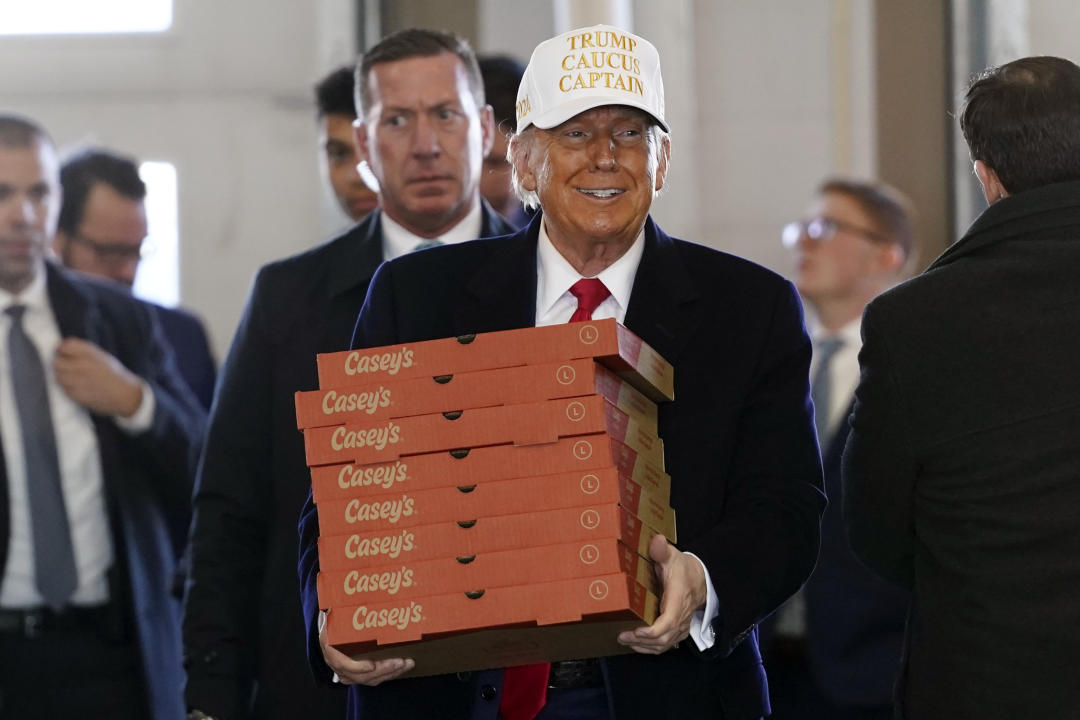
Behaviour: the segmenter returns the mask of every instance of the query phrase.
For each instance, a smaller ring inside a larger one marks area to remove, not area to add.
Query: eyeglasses
[[[825,217],[820,217],[807,220],[791,221],[782,228],[781,239],[784,248],[793,249],[804,234],[810,239],[819,242],[830,242],[840,230],[854,233],[876,242],[888,242],[887,238],[876,232],[842,221]]]
[[[152,243],[144,239],[138,246],[125,243],[106,242],[93,239],[81,234],[72,234],[69,239],[85,246],[94,252],[103,263],[110,264],[122,264],[132,262],[137,262],[152,255],[154,251],[154,247]]]

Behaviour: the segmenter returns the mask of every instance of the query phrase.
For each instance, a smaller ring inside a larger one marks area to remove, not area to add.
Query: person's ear
[[[1004,187],[999,178],[995,170],[981,160],[976,160],[974,164],[974,171],[983,189],[985,199],[989,206],[1009,195],[1008,191]]]
[[[64,230],[58,229],[54,233],[51,245],[54,254],[63,261],[66,266],[67,263],[66,254],[71,241],[70,238]]]
[[[492,105],[486,104],[480,110],[479,115],[481,123],[482,137],[482,156],[487,157],[490,152],[493,145],[496,129],[494,119]]]
[[[368,161],[370,166],[369,148],[366,123],[358,117],[352,124],[358,160],[361,161]]]
[[[526,134],[512,136],[509,144],[508,153],[515,172],[524,191],[537,192],[537,177],[531,161],[531,156],[534,140],[531,133],[527,132]]]
[[[654,184],[654,192],[659,192],[662,188],[664,184],[669,163],[670,155],[670,137],[664,134],[658,153],[658,159]]]

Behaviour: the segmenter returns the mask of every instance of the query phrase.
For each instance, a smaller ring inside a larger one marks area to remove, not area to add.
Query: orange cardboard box
[[[660,595],[660,587],[651,562],[613,537],[594,540],[493,552],[458,558],[446,557],[406,564],[399,563],[371,568],[320,572],[317,579],[320,608],[341,607],[484,589],[544,582],[569,578],[622,572],[630,576],[655,594]]]
[[[390,346],[323,354],[317,357],[320,389],[341,388],[398,377],[432,377],[448,374],[583,358],[594,358],[633,384],[643,393],[657,402],[674,399],[673,367],[654,350],[626,328],[611,319],[485,333]]]
[[[544,662],[626,654],[632,651],[615,640],[620,633],[655,621],[656,609],[649,607],[646,612],[649,617],[639,619],[630,613],[588,616],[580,622],[554,625],[523,625],[424,637],[422,641],[371,648],[370,644],[345,645],[340,649],[354,656],[377,660],[401,657],[413,658],[416,666],[403,677],[420,677]]]
[[[373,493],[417,491],[431,488],[464,486],[487,481],[613,467],[659,497],[670,498],[670,477],[662,471],[662,466],[604,433],[562,439],[555,443],[525,446],[503,445],[416,455],[385,463],[359,465],[350,463],[311,468],[313,497],[316,504]]]
[[[658,531],[667,534],[675,529],[652,529],[633,514],[614,505],[599,505],[479,518],[474,521],[451,522],[343,535],[321,535],[318,540],[320,571],[331,571],[375,567],[397,561],[408,563],[440,557],[465,557],[482,553],[604,538],[617,538],[640,554],[647,555],[649,542]]]
[[[458,448],[505,444],[525,445],[555,442],[561,437],[604,432],[650,458],[656,464],[663,463],[663,445],[658,438],[600,395],[523,404],[471,409],[462,411],[373,421],[361,424],[309,429],[304,432],[307,462],[311,466],[352,462],[364,464],[393,460],[403,456]]]
[[[334,535],[444,522],[476,520],[483,517],[518,514],[585,505],[618,504],[658,529],[675,527],[674,512],[668,505],[668,499],[658,497],[629,478],[620,477],[615,467],[553,475],[476,483],[466,486],[456,486],[390,494],[366,494],[353,498],[328,501],[317,505],[321,534]]]
[[[551,399],[600,394],[654,433],[657,427],[657,406],[631,385],[591,359],[579,359],[560,362],[486,370],[433,377],[382,380],[373,384],[296,393],[295,400],[298,428],[302,429],[368,421],[383,418],[396,418],[474,408],[535,402]]]
[[[327,638],[330,644],[353,655],[363,655],[365,649],[376,649],[380,646],[415,641],[430,635],[524,624],[545,625],[579,621],[588,616],[620,617],[637,621],[638,625],[653,622],[659,603],[657,597],[625,573],[616,573],[540,583],[366,604],[350,607],[333,607],[327,615]]]

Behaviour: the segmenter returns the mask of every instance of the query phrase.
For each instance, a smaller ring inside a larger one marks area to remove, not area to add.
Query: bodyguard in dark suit
[[[778,720],[864,720],[892,718],[892,691],[898,670],[908,599],[907,592],[875,576],[856,559],[848,544],[841,517],[840,460],[846,442],[852,394],[859,377],[860,319],[867,302],[899,281],[914,252],[914,233],[907,201],[896,190],[880,183],[837,177],[823,182],[803,219],[786,225],[782,234],[783,245],[793,252],[795,286],[813,313],[808,325],[815,352],[811,368],[812,395],[828,496],[831,501],[823,514],[821,550],[816,568],[803,589],[762,626],[762,650],[769,677],[773,716]]]
[[[365,124],[358,129],[361,153],[380,181],[382,207],[347,233],[313,250],[267,265],[259,273],[224,368],[199,474],[191,539],[193,568],[186,598],[184,622],[188,706],[199,713],[220,718],[340,718],[345,711],[343,689],[316,686],[306,662],[297,577],[296,524],[310,481],[295,417],[294,392],[317,388],[315,354],[346,349],[372,273],[381,262],[435,239],[446,243],[509,232],[509,227],[480,200],[478,186],[483,153],[491,138],[490,110],[486,108],[472,50],[457,36],[426,31],[406,31],[385,40],[366,54],[358,74],[365,79],[359,91]]]
[[[61,167],[62,203],[53,248],[65,266],[81,272],[115,281],[130,289],[134,283],[148,231],[145,201],[147,190],[133,159],[104,149],[96,148],[84,150],[66,159]],[[216,367],[202,322],[190,312],[151,304],[152,309],[173,352],[180,374],[204,409],[208,410],[212,401],[216,374]]]
[[[1075,271],[1080,265],[1080,68],[1064,59],[1034,56],[984,71],[970,86],[959,118],[988,206],[963,236],[921,275],[870,303],[863,318],[862,370],[844,462],[844,516],[854,551],[878,574],[913,591],[897,700],[903,718],[961,718],[1074,717],[1080,704],[1075,661],[1080,654],[1080,484],[1076,481],[1080,460],[1080,375],[1075,371],[1080,320],[1080,290]]]
[[[169,589],[189,517],[189,496],[205,416],[176,373],[171,354],[148,307],[114,285],[76,276],[42,260],[59,208],[58,168],[54,146],[41,128],[22,117],[0,116],[0,348],[0,658],[0,716],[8,718],[106,717],[175,720],[182,717],[179,606]]]
[[[512,236],[421,252],[385,264],[375,275],[358,322],[354,346],[373,346],[566,321],[575,312],[620,319],[675,365],[676,402],[661,406],[659,423],[682,544],[677,548],[658,535],[649,549],[663,583],[663,612],[655,624],[621,634],[617,640],[635,652],[607,659],[576,662],[572,678],[557,663],[539,680],[543,709],[507,704],[507,679],[501,670],[413,679],[400,677],[415,666],[410,658],[373,661],[348,657],[326,644],[316,597],[318,519],[309,498],[301,522],[301,572],[311,660],[319,677],[351,684],[349,717],[376,720],[387,718],[758,718],[768,713],[765,677],[757,647],[755,625],[805,581],[817,552],[821,473],[810,414],[807,377],[810,350],[797,297],[791,285],[774,274],[738,258],[668,237],[647,217],[652,198],[663,185],[669,150],[658,57],[647,40],[601,25],[565,34],[538,46],[520,87],[518,129],[510,147],[519,193],[543,211],[528,228]],[[624,67],[640,67],[624,83],[644,91],[586,91],[565,99],[557,90],[562,57],[586,33],[629,51]],[[574,298],[598,290],[592,308]]]

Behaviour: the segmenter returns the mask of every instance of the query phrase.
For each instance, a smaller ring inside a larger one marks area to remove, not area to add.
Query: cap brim
[[[637,102],[625,97],[617,97],[603,98],[594,96],[561,103],[558,107],[529,119],[527,124],[518,128],[518,133],[530,124],[542,129],[549,129],[559,125],[579,114],[588,110],[609,105],[618,105],[632,107],[640,110],[653,117],[666,133],[671,131],[663,118],[657,117],[645,103]]]

